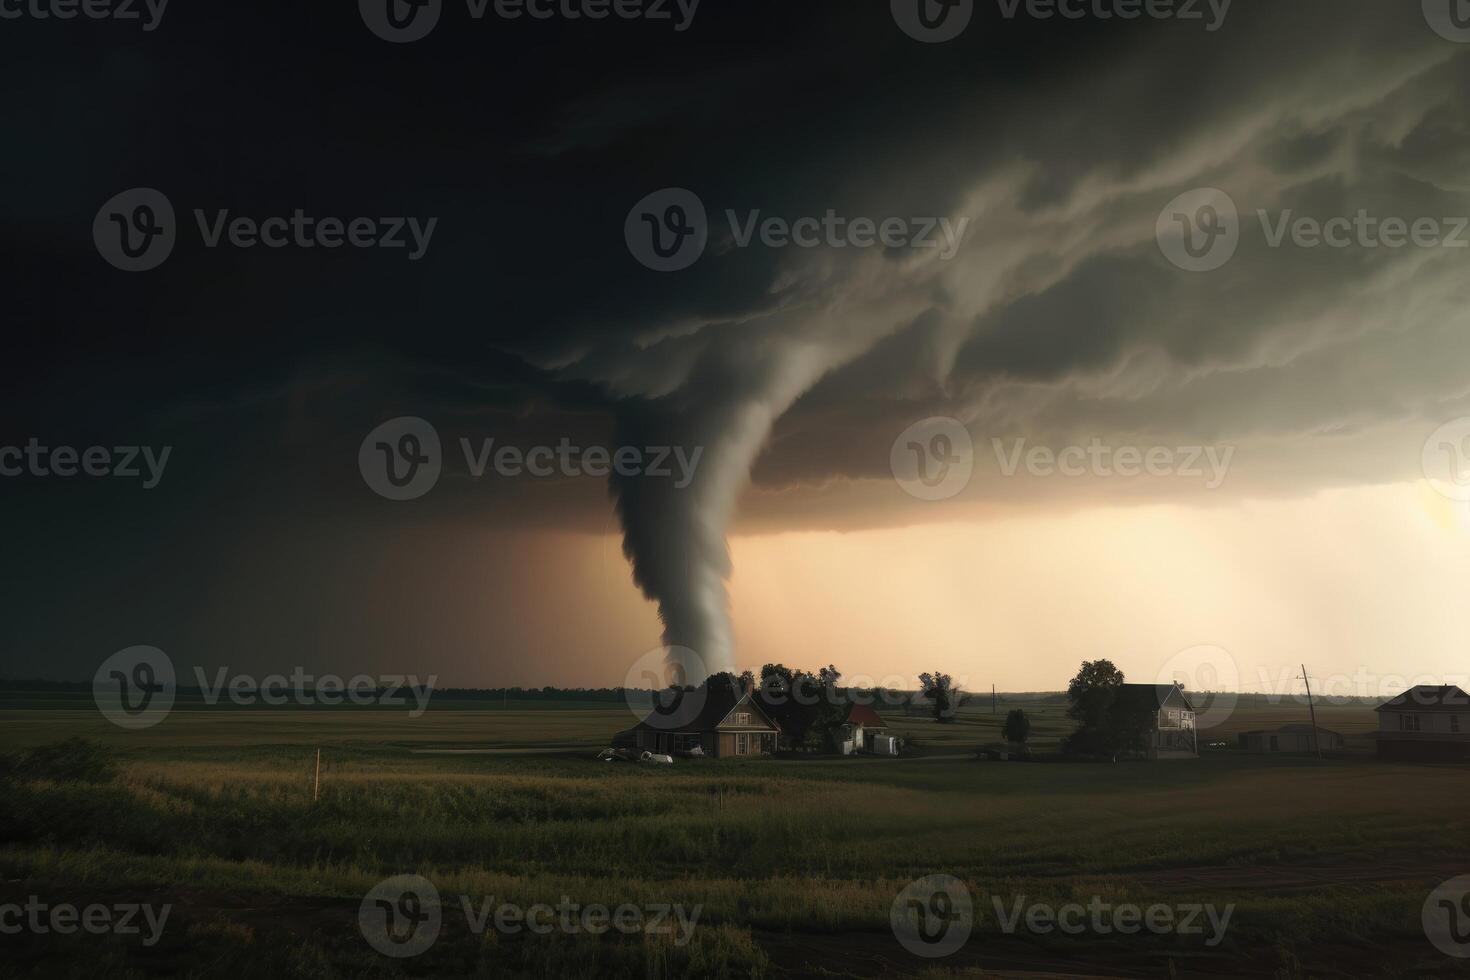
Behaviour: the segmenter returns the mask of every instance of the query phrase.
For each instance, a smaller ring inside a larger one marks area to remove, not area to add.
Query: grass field
[[[80,735],[117,752],[117,776],[99,784],[12,775],[0,811],[0,903],[36,895],[53,902],[151,902],[175,907],[161,941],[149,947],[123,937],[6,935],[0,975],[347,976],[1173,976],[1466,976],[1465,962],[1441,955],[1425,938],[1419,911],[1436,884],[1470,870],[1470,771],[1463,767],[1386,765],[1370,759],[1360,738],[1341,759],[1264,758],[1217,750],[1196,761],[1106,764],[977,762],[974,747],[997,739],[1000,716],[975,706],[950,725],[889,714],[919,755],[901,759],[683,760],[671,767],[599,764],[592,755],[633,718],[621,706],[501,707],[448,711],[176,710],[158,727],[129,733],[75,706],[11,704],[0,713],[5,748],[15,752]],[[701,910],[687,945],[663,936],[476,934],[458,896],[517,903],[676,904]],[[1007,906],[1024,901],[1234,905],[1227,933],[1216,946],[1195,935],[1001,933],[993,899]],[[429,878],[445,903],[442,937],[424,955],[396,960],[372,951],[357,926],[362,897],[383,878],[408,872]],[[906,952],[890,930],[890,907],[907,882],[939,872],[963,879],[975,901],[974,935],[959,953],[929,962]],[[1245,700],[1220,734],[1299,720],[1300,707]],[[1320,707],[1319,722],[1352,737],[1373,727],[1367,706]],[[1066,728],[1060,703],[1032,701],[1036,746],[1043,753]],[[316,749],[323,757],[321,799],[311,800]]]

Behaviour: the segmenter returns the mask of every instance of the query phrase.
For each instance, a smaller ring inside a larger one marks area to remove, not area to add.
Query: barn
[[[1462,761],[1470,758],[1470,695],[1455,685],[1421,685],[1404,692],[1375,709],[1378,714],[1379,728],[1374,734],[1378,755],[1385,758],[1444,761]]]
[[[723,684],[707,684],[703,689],[706,698],[694,718],[674,728],[654,726],[646,720],[629,730],[619,733],[613,740],[613,746],[645,749],[661,754],[686,755],[697,747],[701,755],[720,758],[771,755],[775,750],[780,728],[762,708],[749,691]]]
[[[1254,753],[1313,753],[1319,749],[1324,752],[1342,750],[1345,746],[1345,736],[1318,726],[1315,730],[1316,736],[1314,741],[1312,724],[1291,724],[1275,729],[1242,732],[1238,737],[1241,749]]]

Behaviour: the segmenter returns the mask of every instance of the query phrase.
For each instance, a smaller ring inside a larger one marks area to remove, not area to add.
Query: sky
[[[22,17],[0,35],[10,149],[0,159],[0,280],[8,327],[0,423],[0,677],[86,680],[113,651],[148,643],[188,668],[437,674],[445,686],[617,686],[647,652],[676,643],[709,668],[836,664],[849,678],[892,686],[941,669],[974,690],[1061,690],[1083,659],[1110,658],[1132,679],[1294,694],[1297,672],[1366,696],[1470,676],[1460,602],[1470,584],[1470,196],[1470,38],[1437,5],[1328,0],[1200,5],[1201,18],[1104,16],[1114,4],[1067,5],[1078,17],[1036,17],[1034,4],[964,3],[942,42],[915,23],[910,3],[703,1],[688,18],[508,19],[448,1],[426,36],[394,42],[364,4],[168,7],[155,24]],[[62,476],[3,453],[34,441],[49,448],[136,447],[140,476]],[[171,228],[156,267],[130,272],[116,230],[141,231],[139,202]],[[300,237],[296,216],[366,221],[362,247]],[[664,453],[669,474],[612,471],[586,448]],[[431,485],[385,483],[383,465],[429,452]],[[543,454],[550,476],[495,458],[503,448]],[[255,244],[275,218],[282,245]]]

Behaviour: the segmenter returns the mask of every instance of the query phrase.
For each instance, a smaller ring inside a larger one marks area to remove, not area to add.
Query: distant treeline
[[[617,687],[589,688],[541,687],[478,688],[431,688],[434,700],[467,702],[484,701],[623,703],[629,690],[641,694],[650,694],[648,690]],[[0,678],[0,693],[62,693],[91,695],[92,682]],[[998,692],[995,696],[997,704],[1067,704],[1066,692]],[[1245,693],[1238,695],[1240,706],[1280,703],[1284,701],[1306,703],[1305,695],[1295,694],[1280,695]],[[1316,701],[1321,704],[1359,704],[1377,706],[1386,698],[1374,696],[1319,696]],[[964,707],[972,711],[985,709],[990,705],[991,693],[984,691],[965,691]],[[204,691],[197,687],[180,686],[176,689],[178,696],[186,700],[204,696]],[[908,700],[917,692],[890,690],[885,694],[897,699]],[[363,695],[384,694],[389,689],[379,688],[374,692],[363,688]],[[260,692],[245,688],[243,693],[248,695]],[[874,699],[881,704],[885,700],[881,695]],[[312,694],[311,687],[306,687],[303,693]],[[1200,692],[1186,692],[1193,697]]]
[[[537,688],[430,688],[434,699],[475,701],[484,700],[619,702],[624,700],[625,688],[559,688],[546,686]],[[92,682],[43,680],[33,679],[15,680],[0,678],[0,693],[69,693],[91,695]],[[204,690],[196,686],[180,686],[174,688],[180,697],[203,696]],[[385,693],[389,688],[362,688],[363,695]],[[245,687],[239,691],[247,695],[260,693],[258,688]],[[305,694],[314,693],[310,685],[303,688]],[[229,696],[228,692],[221,695],[221,699],[228,700]]]

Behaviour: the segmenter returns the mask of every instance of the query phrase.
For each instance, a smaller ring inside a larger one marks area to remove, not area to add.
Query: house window
[[[741,725],[750,725],[751,714],[747,712],[741,712],[733,715],[734,724]]]
[[[748,754],[749,746],[749,735],[745,733],[740,733],[736,735],[736,755],[744,755]]]
[[[1403,731],[1417,732],[1421,730],[1420,723],[1420,718],[1418,715],[1407,714],[1400,715],[1401,727]]]
[[[1278,736],[1272,735],[1269,739],[1269,747],[1271,751],[1278,751],[1279,745]]]
[[[1450,715],[1449,719],[1450,723],[1450,730],[1452,733],[1456,733],[1460,732],[1460,719],[1458,715]]]

